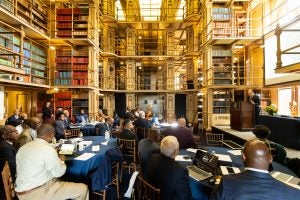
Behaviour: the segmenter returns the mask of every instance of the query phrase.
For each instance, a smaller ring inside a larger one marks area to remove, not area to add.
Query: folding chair
[[[217,134],[207,133],[206,136],[206,142],[208,146],[221,146],[222,148],[223,144],[223,134]]]
[[[134,191],[134,195],[135,199],[144,200],[159,200],[160,198],[160,189],[158,189],[153,186],[145,180],[140,176],[138,176],[134,186],[135,190]]]
[[[8,162],[6,161],[2,171],[2,175],[3,183],[5,191],[6,199],[8,200],[12,200],[16,196],[15,194],[13,181],[12,179],[10,170]]]

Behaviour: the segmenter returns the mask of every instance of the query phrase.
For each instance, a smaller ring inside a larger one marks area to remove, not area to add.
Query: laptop
[[[216,175],[217,169],[218,157],[217,157],[214,155],[206,152],[200,151],[202,150],[197,150],[196,155],[193,161],[193,165],[186,166],[189,172],[189,176],[193,178],[198,181],[202,181],[213,176],[215,173]]]

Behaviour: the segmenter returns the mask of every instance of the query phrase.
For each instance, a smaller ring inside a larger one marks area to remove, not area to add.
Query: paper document
[[[222,175],[233,174],[240,173],[240,169],[236,167],[222,166],[220,166],[221,172],[222,170]]]
[[[102,145],[107,145],[109,141],[108,140],[104,142],[101,142]]]
[[[124,197],[131,198],[131,196],[134,184],[137,176],[139,172],[135,171],[132,175],[130,179],[130,181],[128,189],[124,195]]]
[[[92,144],[92,141],[82,141],[78,143],[80,144],[78,145],[86,146],[86,147]]]
[[[191,157],[188,155],[178,155],[175,157],[175,161],[181,161],[188,162],[192,162]]]
[[[241,155],[241,150],[229,150],[226,152],[228,152],[236,156]]]
[[[215,154],[213,155],[217,156],[219,161],[232,162],[232,161],[229,155],[219,154]]]
[[[59,154],[68,155],[72,155],[74,151],[75,145],[73,144],[62,144],[62,146],[61,146]]]
[[[185,149],[189,152],[191,152],[196,154],[197,153],[197,149],[191,148]]]
[[[73,138],[69,140],[73,143],[84,141],[83,140],[83,138],[82,138],[76,137],[78,138]]]
[[[100,145],[94,145],[96,146],[92,146],[92,151],[100,151]]]
[[[94,156],[95,156],[95,153],[83,153],[83,154],[75,158],[75,160],[80,160],[85,161],[89,159]]]

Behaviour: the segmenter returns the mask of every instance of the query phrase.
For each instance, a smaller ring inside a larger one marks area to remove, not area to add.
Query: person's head
[[[139,117],[141,118],[145,118],[145,112],[143,111],[139,111]]]
[[[65,116],[63,112],[59,112],[57,115],[57,119],[61,121],[64,121],[65,120]]]
[[[68,110],[64,110],[63,113],[65,117],[69,117],[69,111]]]
[[[249,94],[247,95],[252,97],[254,94],[253,90],[251,89],[249,89],[247,93]]]
[[[250,167],[252,168],[264,170],[268,170],[270,162],[271,164],[272,162],[272,157],[270,154],[270,152],[268,146],[263,142],[257,139],[252,139],[254,140],[247,141],[242,152],[242,156],[245,168],[246,167]]]
[[[102,109],[99,109],[98,111],[98,115],[102,116],[103,114],[103,113]]]
[[[23,130],[24,129],[25,129],[29,126],[30,120],[31,119],[24,119],[22,123]]]
[[[110,126],[112,126],[114,122],[114,119],[113,118],[109,116],[109,117],[106,118],[106,123]]]
[[[181,126],[185,127],[186,126],[186,122],[185,118],[180,118],[177,120],[178,126]]]
[[[22,112],[20,115],[21,119],[23,120],[28,119],[28,117],[27,113]]]
[[[148,137],[146,137],[150,140],[155,141],[157,138],[157,129],[150,129],[149,134],[148,132]]]
[[[44,124],[40,126],[37,130],[37,137],[41,139],[43,139],[48,142],[50,143],[52,140],[55,134],[55,128],[50,124]]]
[[[125,119],[123,124],[123,128],[127,130],[129,130],[133,128],[133,125],[131,120],[129,119]]]
[[[48,107],[50,107],[50,102],[46,102],[45,106]]]
[[[38,128],[41,124],[40,119],[36,117],[33,117],[29,119],[28,124],[29,127],[34,130],[37,130]]]
[[[82,115],[86,113],[85,112],[84,109],[81,109],[80,111],[80,115],[81,113]]]
[[[255,136],[259,139],[264,140],[268,138],[271,133],[271,131],[267,126],[263,125],[256,125],[253,130],[254,131],[252,131]]]
[[[163,138],[161,142],[160,149],[161,153],[165,156],[169,157],[173,159],[177,156],[179,149],[179,144],[177,138],[173,136],[167,136]]]
[[[6,140],[12,142],[16,141],[17,137],[18,139],[18,134],[15,127],[10,125],[3,125],[5,126],[0,126],[0,141],[2,140]]]
[[[20,110],[19,109],[15,109],[13,113],[15,115],[19,115],[20,114]]]

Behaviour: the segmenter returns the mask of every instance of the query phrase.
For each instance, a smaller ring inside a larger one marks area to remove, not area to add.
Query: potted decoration
[[[273,104],[272,104],[268,106],[266,106],[264,110],[270,115],[273,115],[277,113],[278,111],[277,107]]]

